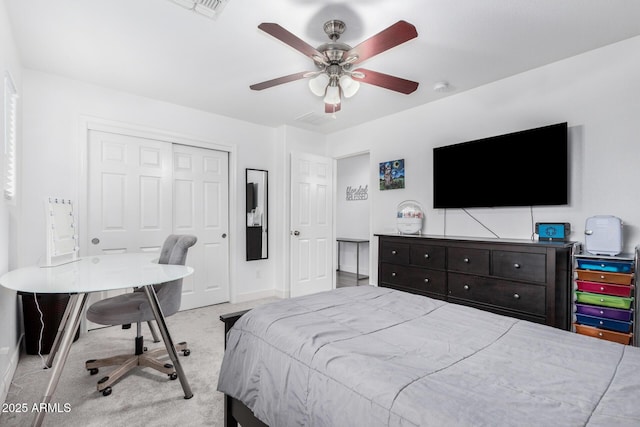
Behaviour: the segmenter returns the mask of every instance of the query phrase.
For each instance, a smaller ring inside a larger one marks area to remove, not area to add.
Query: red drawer
[[[576,281],[578,290],[588,292],[626,297],[630,297],[633,286],[622,285],[618,285],[610,284],[578,280]]]

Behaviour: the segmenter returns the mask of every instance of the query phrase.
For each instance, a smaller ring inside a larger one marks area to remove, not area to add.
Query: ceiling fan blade
[[[325,113],[334,113],[340,111],[341,107],[341,105],[340,103],[336,104],[331,104],[325,103]]]
[[[318,57],[316,58],[323,58],[323,55],[318,50],[296,36],[281,26],[275,23],[261,23],[258,28],[297,50],[310,58]]]
[[[382,31],[359,44],[346,53],[346,58],[356,55],[359,58],[352,63],[357,64],[385,51],[390,49],[414,38],[418,35],[415,26],[405,21],[401,20]]]
[[[352,78],[355,80],[365,83],[377,86],[405,94],[409,94],[415,91],[418,87],[419,83],[390,75],[365,69],[358,69],[353,71]],[[361,78],[358,73],[365,74]]]
[[[266,81],[259,83],[251,85],[249,89],[256,90],[261,90],[265,89],[282,84],[294,81],[305,78],[309,76],[309,72],[301,72],[289,75]]]

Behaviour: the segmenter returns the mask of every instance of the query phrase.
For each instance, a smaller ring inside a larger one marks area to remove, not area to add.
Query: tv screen
[[[502,207],[560,205],[568,205],[568,161],[567,122],[446,146],[433,148],[433,166],[434,208]]]

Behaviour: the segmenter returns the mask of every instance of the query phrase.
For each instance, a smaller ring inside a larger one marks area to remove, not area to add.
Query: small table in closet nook
[[[170,358],[173,363],[185,395],[185,399],[191,398],[193,394],[182,367],[165,322],[153,285],[172,281],[183,278],[193,273],[193,268],[181,265],[157,264],[157,254],[139,253],[80,257],[74,261],[62,265],[50,267],[31,266],[11,271],[0,277],[0,284],[6,288],[23,293],[47,293],[70,294],[70,298],[46,363],[47,367],[53,367],[50,380],[42,400],[43,408],[50,402],[56,388],[76,332],[79,326],[85,304],[89,293],[137,287],[143,287],[153,312]],[[47,411],[37,411],[33,426],[40,426]],[[53,361],[59,350],[59,356],[54,366]]]
[[[340,256],[341,244],[343,243],[356,244],[356,285],[359,280],[368,278],[368,275],[360,275],[359,271],[360,271],[359,265],[360,263],[360,244],[369,244],[369,240],[365,239],[345,238],[336,238],[338,248],[337,249],[338,260],[337,271],[340,271]]]

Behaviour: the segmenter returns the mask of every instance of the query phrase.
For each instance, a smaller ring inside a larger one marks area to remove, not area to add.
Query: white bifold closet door
[[[82,253],[86,255],[133,252],[158,252],[167,236],[172,233],[197,235],[198,243],[189,250],[187,264],[195,268],[195,274],[183,280],[182,310],[229,301],[228,188],[228,152],[181,145],[134,136],[91,130],[89,135],[88,160],[87,226],[88,234]],[[112,293],[94,294],[89,302],[116,294]]]

